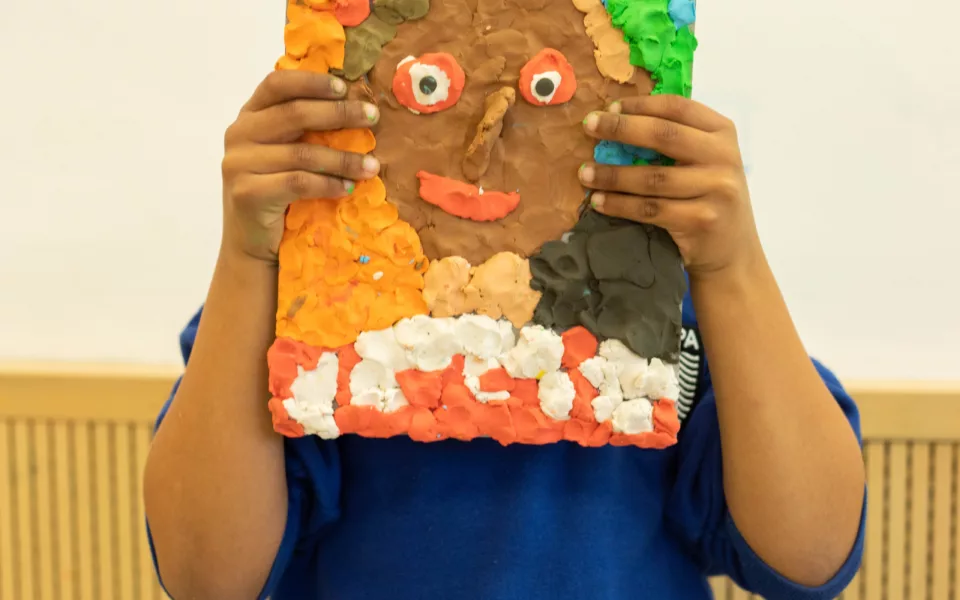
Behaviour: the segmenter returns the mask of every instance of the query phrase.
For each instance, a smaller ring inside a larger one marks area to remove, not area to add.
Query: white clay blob
[[[481,315],[463,315],[456,320],[456,334],[465,352],[480,358],[493,358],[503,353],[504,337],[500,324],[495,320],[489,317]]]
[[[653,431],[653,406],[649,400],[641,398],[622,402],[613,412],[612,420],[613,430],[618,433],[622,433],[631,435]]]
[[[558,334],[539,325],[522,327],[516,346],[503,356],[503,365],[511,376],[515,378],[538,378],[550,372],[559,370],[564,351],[562,339]]]
[[[305,435],[317,435],[324,439],[335,439],[341,434],[331,413],[326,415],[318,406],[306,405],[300,403],[293,399],[283,400],[283,406],[291,418],[302,425]]]
[[[308,372],[298,365],[298,374],[290,388],[292,394],[297,403],[304,406],[317,406],[326,414],[333,414],[333,408],[332,404],[337,391],[337,377],[339,365],[338,358],[334,353],[327,352],[321,355],[315,368]]]
[[[432,318],[425,315],[418,315],[411,318],[401,320],[394,327],[396,339],[406,351],[408,358],[418,370],[429,372],[441,370],[450,365],[453,355],[462,353],[462,347],[457,338],[454,318]]]
[[[397,340],[394,330],[391,328],[382,330],[361,332],[355,343],[354,349],[361,358],[379,363],[388,369],[397,372],[403,371],[412,367],[403,348]]]
[[[557,420],[568,420],[573,406],[573,401],[576,394],[574,384],[567,373],[559,371],[553,371],[540,378],[538,393],[541,409],[547,416]]]
[[[404,407],[409,405],[409,403],[402,391],[398,388],[393,388],[385,392],[382,406],[379,408],[385,413],[392,413]]]
[[[422,106],[432,106],[447,100],[451,82],[446,72],[438,66],[416,62],[409,69],[412,91],[417,102]],[[431,78],[435,84],[433,90],[428,92],[420,88],[426,78]]]
[[[656,399],[669,399],[677,402],[679,395],[679,381],[677,377],[675,369],[658,359],[653,359],[650,364],[645,384],[645,397]]]
[[[599,395],[590,402],[594,412],[595,419],[600,423],[610,420],[615,410],[622,402],[622,398],[603,395]]]
[[[393,371],[378,362],[364,359],[360,361],[350,372],[350,387],[351,395],[356,398],[372,390],[384,391],[398,387]],[[352,399],[350,404],[356,404],[356,400]]]
[[[552,100],[561,84],[562,78],[560,73],[556,71],[548,71],[532,76],[530,94],[540,102],[544,104],[549,104]],[[551,91],[547,94],[540,94],[537,89],[539,83],[544,80],[552,82]]]

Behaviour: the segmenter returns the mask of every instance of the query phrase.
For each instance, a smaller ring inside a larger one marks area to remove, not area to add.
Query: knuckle
[[[355,176],[362,172],[362,158],[357,154],[345,152],[340,152],[340,162],[341,174],[345,176]]]
[[[672,142],[679,136],[680,130],[676,124],[666,120],[659,119],[654,122],[652,134],[655,140],[662,142]]]
[[[262,90],[269,92],[276,92],[280,90],[286,77],[285,72],[281,70],[270,72],[264,79],[261,84]]]
[[[696,213],[696,221],[698,228],[702,231],[709,231],[715,228],[719,219],[719,214],[713,207],[704,207]]]
[[[688,105],[682,96],[672,95],[663,95],[663,110],[666,117],[673,120],[682,120],[688,111]]]
[[[293,153],[292,162],[295,168],[309,170],[314,166],[315,160],[315,150],[308,144],[299,144],[294,146],[291,152]]]
[[[626,131],[627,121],[623,115],[618,114],[614,114],[607,117],[610,121],[608,126],[611,134],[616,137],[622,137]]]
[[[232,175],[236,170],[235,165],[236,161],[230,153],[225,154],[221,162],[221,172],[224,177],[228,177]]]
[[[235,183],[229,197],[233,200],[234,204],[240,207],[246,207],[254,203],[256,199],[255,189],[248,182],[241,180]]]
[[[226,128],[224,135],[224,148],[230,147],[239,141],[239,129],[238,125],[239,119]]]
[[[304,124],[305,116],[303,103],[299,101],[291,101],[280,105],[280,111],[284,120],[293,125],[298,127]]]
[[[286,175],[285,188],[296,196],[307,196],[310,188],[310,181],[308,176],[305,172],[299,171],[295,171]]]
[[[653,219],[660,215],[661,209],[661,204],[659,200],[652,198],[643,198],[640,208],[641,214],[645,219]]]
[[[716,184],[716,189],[722,199],[731,200],[739,196],[741,186],[739,177],[732,173],[726,172],[718,176]]]
[[[348,103],[345,101],[338,101],[334,103],[333,108],[334,121],[335,125],[340,126],[346,125],[349,121],[350,115],[350,109]]]
[[[618,181],[618,174],[616,170],[610,167],[600,165],[596,165],[594,168],[595,183],[597,187],[608,189],[615,188]]]
[[[661,168],[651,168],[647,173],[645,182],[647,190],[658,191],[665,187],[668,179],[668,175],[666,170]]]

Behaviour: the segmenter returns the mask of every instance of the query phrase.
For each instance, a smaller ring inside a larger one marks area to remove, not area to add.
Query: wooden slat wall
[[[163,596],[154,576],[142,519],[140,475],[152,429],[151,422],[104,422],[15,419],[0,419],[0,596],[1,600],[56,600],[159,599]]]
[[[77,366],[71,368],[21,365],[0,368],[0,600],[161,600],[165,597],[156,581],[144,529],[140,480],[152,433],[153,420],[169,390],[176,372]],[[960,385],[923,388],[915,384],[881,387],[853,384],[849,386],[861,409],[870,500],[867,524],[867,546],[861,571],[841,599],[845,600],[960,600]],[[711,583],[718,600],[745,600],[756,597],[719,578]]]

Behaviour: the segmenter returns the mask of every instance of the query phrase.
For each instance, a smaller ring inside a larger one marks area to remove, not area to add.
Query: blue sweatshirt
[[[689,297],[685,303],[679,411],[683,419],[678,444],[665,450],[643,450],[632,447],[585,448],[566,442],[542,446],[501,446],[493,440],[455,441],[421,444],[404,437],[381,440],[348,435],[332,442],[310,437],[285,440],[289,511],[283,540],[260,598],[276,600],[480,600],[632,600],[637,598],[698,600],[712,597],[706,577],[725,573],[742,587],[772,600],[834,599],[853,578],[863,553],[863,520],[853,551],[833,580],[815,589],[792,583],[767,566],[742,538],[726,507],[722,483],[720,435],[714,394]],[[833,374],[818,364],[817,368],[854,429],[860,436],[858,409]],[[184,358],[188,361],[199,321],[198,313],[180,336]]]

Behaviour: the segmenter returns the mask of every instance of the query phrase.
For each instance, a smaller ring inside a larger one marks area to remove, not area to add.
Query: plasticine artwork
[[[606,164],[670,164],[670,159],[645,149],[592,140],[581,130],[584,116],[622,97],[660,93],[690,96],[695,36],[692,0],[289,0],[284,53],[276,68],[330,72],[348,81],[351,98],[376,103],[382,116],[374,129],[308,133],[304,141],[356,153],[372,153],[382,162],[380,177],[358,183],[350,196],[342,199],[303,199],[291,205],[281,246],[276,340],[268,354],[273,428],[284,436],[407,436],[421,442],[491,438],[501,443],[544,444],[564,440],[591,447],[613,444],[662,449],[676,443],[681,304],[687,286],[678,249],[666,231],[592,212],[577,171],[588,160]]]

